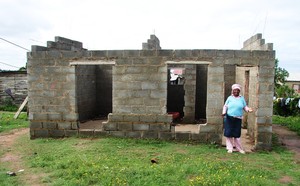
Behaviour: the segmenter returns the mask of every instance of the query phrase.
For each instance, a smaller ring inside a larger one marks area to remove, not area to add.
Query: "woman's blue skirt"
[[[226,137],[230,137],[239,138],[241,135],[241,127],[242,119],[237,118],[227,115],[226,116],[224,123],[224,136]]]

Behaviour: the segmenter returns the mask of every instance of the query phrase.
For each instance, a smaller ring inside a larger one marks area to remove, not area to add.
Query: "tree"
[[[279,62],[279,61],[277,58],[275,61],[275,76],[274,80],[275,88],[274,93],[276,97],[295,97],[296,95],[294,90],[286,85],[285,84],[289,75],[288,71],[283,68],[282,68],[278,66]]]
[[[294,90],[294,89],[291,88],[286,85],[280,85],[280,86],[275,88],[275,96],[281,98],[286,98],[290,97],[288,98],[296,97],[297,95]]]
[[[279,88],[280,86],[285,84],[286,81],[289,76],[289,75],[288,71],[283,68],[282,68],[278,66],[279,62],[279,60],[277,59],[275,59],[275,76],[274,80],[275,88]]]

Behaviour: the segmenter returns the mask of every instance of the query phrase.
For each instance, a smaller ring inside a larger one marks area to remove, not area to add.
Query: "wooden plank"
[[[24,107],[28,101],[28,95],[23,102],[14,116],[14,119],[17,119],[21,112]]]

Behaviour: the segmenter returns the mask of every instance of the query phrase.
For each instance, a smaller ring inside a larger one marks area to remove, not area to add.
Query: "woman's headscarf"
[[[231,88],[232,88],[231,94],[232,93],[233,95],[233,90],[235,89],[239,89],[241,92],[241,85],[237,84],[233,84]]]
[[[241,85],[237,84],[233,84],[232,86],[232,90],[237,89],[239,89],[241,92]]]

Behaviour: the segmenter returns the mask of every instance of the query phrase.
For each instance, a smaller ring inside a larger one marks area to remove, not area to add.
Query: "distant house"
[[[5,100],[8,99],[12,99],[14,104],[18,105],[22,104],[28,93],[27,90],[27,72],[25,71],[3,71],[5,72],[0,72],[0,104],[4,104]]]
[[[287,80],[286,82],[286,86],[287,84],[290,88],[294,89],[297,94],[300,95],[300,80]]]

